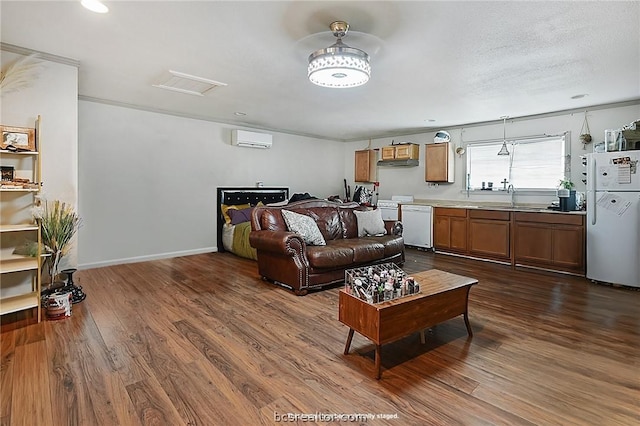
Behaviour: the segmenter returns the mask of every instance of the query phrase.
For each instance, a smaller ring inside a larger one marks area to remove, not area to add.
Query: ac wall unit
[[[235,129],[232,132],[232,139],[231,144],[237,146],[245,147],[266,149],[272,147],[272,142],[273,136],[270,134],[260,133],[247,131],[243,130]]]

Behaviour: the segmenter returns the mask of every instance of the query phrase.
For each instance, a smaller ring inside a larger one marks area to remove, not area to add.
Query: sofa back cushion
[[[361,207],[355,207],[351,206],[349,207],[339,208],[339,214],[343,229],[343,238],[358,238],[358,227],[356,215],[354,214],[354,210],[361,210]]]
[[[281,213],[281,209],[277,207],[272,208],[260,208],[260,213],[261,213],[259,217],[260,229],[264,230],[277,231],[286,231],[288,230],[285,222]]]
[[[353,210],[366,210],[366,208],[360,206],[356,203],[338,203],[315,199],[301,201],[282,206],[276,206],[256,207],[254,213],[252,221],[255,220],[254,225],[254,229],[258,229],[276,231],[288,231],[287,226],[282,216],[281,210],[285,209],[310,216],[315,220],[321,233],[326,241],[348,238],[358,238],[358,222]]]
[[[295,208],[290,210],[308,216],[314,219],[325,240],[343,239],[343,231],[341,221],[336,208],[332,207],[311,207],[309,208]]]

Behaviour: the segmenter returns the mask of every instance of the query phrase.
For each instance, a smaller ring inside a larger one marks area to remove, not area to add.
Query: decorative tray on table
[[[415,282],[413,278],[393,263],[386,263],[382,264],[345,270],[345,291],[369,303],[374,304],[418,293],[420,292],[420,288],[419,284]]]

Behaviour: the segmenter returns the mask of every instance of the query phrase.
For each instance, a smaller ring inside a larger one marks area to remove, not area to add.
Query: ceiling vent
[[[218,86],[227,86],[227,84],[208,79],[187,74],[175,71],[169,70],[169,75],[164,76],[157,84],[153,84],[153,87],[156,87],[192,95],[201,96]]]

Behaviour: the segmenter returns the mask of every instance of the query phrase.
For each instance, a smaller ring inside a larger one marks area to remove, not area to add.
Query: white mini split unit
[[[245,147],[266,149],[272,147],[272,142],[273,136],[270,134],[260,133],[234,129],[232,132],[232,137],[231,144],[237,146]]]

